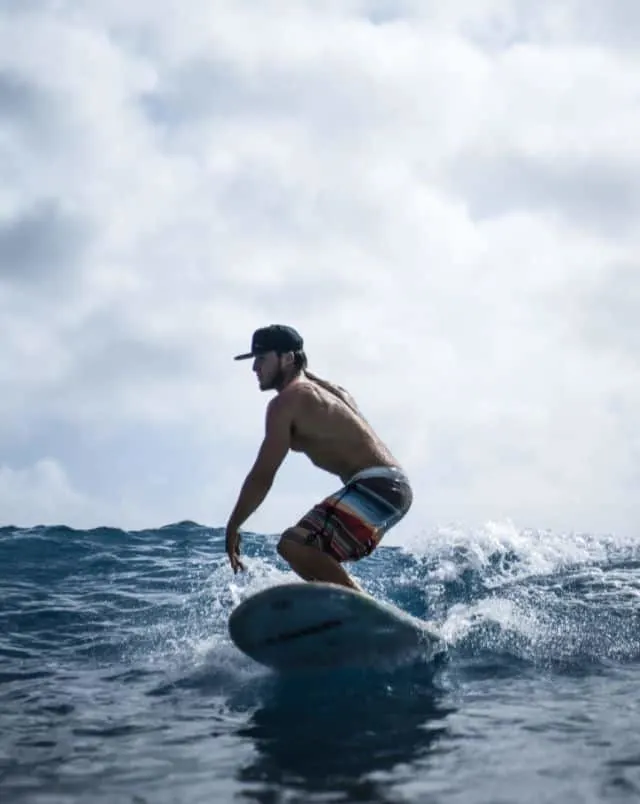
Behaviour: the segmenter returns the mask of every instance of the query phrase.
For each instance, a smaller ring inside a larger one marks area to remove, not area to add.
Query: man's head
[[[303,350],[304,344],[303,339],[294,328],[284,325],[272,325],[258,329],[253,333],[250,352],[236,356],[234,360],[240,360],[254,358],[253,369],[257,376],[261,390],[281,389],[289,379],[306,366],[306,357]]]

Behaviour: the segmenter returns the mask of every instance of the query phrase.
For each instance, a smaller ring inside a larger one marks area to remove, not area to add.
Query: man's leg
[[[278,552],[298,575],[306,581],[316,581],[332,583],[345,586],[360,592],[364,591],[355,580],[351,578],[338,561],[315,546],[304,544],[304,536],[298,531],[291,529],[283,534],[278,545]]]

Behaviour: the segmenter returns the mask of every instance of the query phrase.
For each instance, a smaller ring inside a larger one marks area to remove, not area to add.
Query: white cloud
[[[4,524],[13,524],[21,526],[34,526],[40,524],[66,524],[70,521],[88,525],[93,516],[92,501],[72,488],[64,471],[54,459],[44,458],[29,467],[16,469],[6,466],[0,466],[0,508],[2,512]]]
[[[26,474],[33,493],[17,495],[11,514],[26,523],[39,510],[58,521],[139,526],[186,518],[222,525],[261,438],[264,403],[246,366],[231,362],[256,327],[279,319],[302,329],[313,368],[349,387],[412,475],[417,493],[414,511],[397,533],[426,529],[438,521],[480,521],[510,516],[521,525],[570,529],[634,528],[639,518],[634,485],[638,475],[637,404],[640,389],[632,302],[638,245],[640,112],[635,101],[640,84],[639,63],[626,24],[636,12],[629,2],[609,11],[596,3],[452,2],[251,3],[196,0],[130,3],[95,0],[84,4],[29,3],[19,12],[0,3],[0,313],[4,325],[0,441],[7,473],[51,456],[65,481],[53,486]],[[264,508],[248,524],[254,530],[277,531],[333,485],[293,455]]]

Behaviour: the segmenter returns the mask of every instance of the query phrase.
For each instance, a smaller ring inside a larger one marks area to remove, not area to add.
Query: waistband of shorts
[[[358,472],[350,478],[347,484],[348,485],[364,479],[377,477],[384,478],[398,482],[409,483],[406,473],[398,466],[376,466],[364,469]]]

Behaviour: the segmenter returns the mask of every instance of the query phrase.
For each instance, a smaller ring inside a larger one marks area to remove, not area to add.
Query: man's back
[[[303,374],[283,390],[282,395],[292,407],[294,413],[291,437],[291,449],[305,453],[314,464],[339,477],[345,482],[359,471],[376,466],[398,466],[397,462],[388,449],[375,433],[359,411],[349,394],[337,386],[315,377]]]

